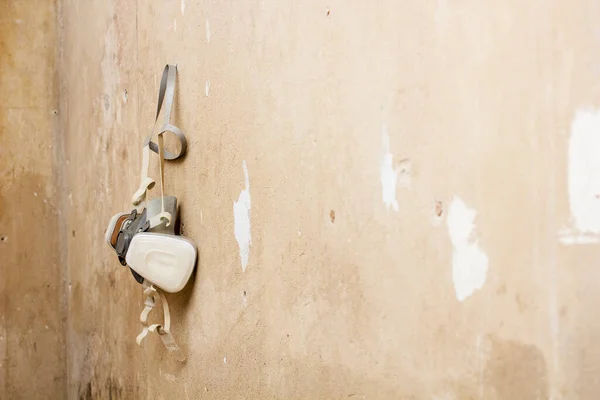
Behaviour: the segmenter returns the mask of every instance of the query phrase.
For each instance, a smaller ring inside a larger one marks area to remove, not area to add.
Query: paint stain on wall
[[[249,175],[245,159],[242,164],[243,166],[245,181],[245,188],[240,193],[237,201],[234,201],[233,209],[234,215],[234,230],[236,239],[238,243],[242,269],[245,272],[248,263],[250,250],[251,240],[250,213],[251,203],[251,199],[249,191]]]
[[[437,200],[435,202],[434,213],[437,218],[441,218],[443,213],[443,204],[441,201]]]
[[[446,220],[449,234],[453,249],[452,270],[453,281],[457,298],[461,302],[470,296],[477,290],[482,288],[486,280],[489,260],[487,256],[479,247],[476,235],[474,222],[476,215],[476,211],[467,207],[463,200],[458,197],[454,197],[448,208],[447,220]]]
[[[434,226],[441,226],[443,222],[445,215],[444,205],[442,201],[438,200],[434,200],[430,215],[430,221],[433,227]]]
[[[569,205],[571,217],[570,226],[561,230],[559,234],[560,241],[564,244],[581,244],[598,243],[600,239],[600,156],[600,110],[580,109],[576,114],[571,126],[571,135],[568,147],[568,191]]]
[[[382,187],[382,200],[388,210],[391,207],[394,211],[398,211],[399,209],[398,203],[396,197],[396,190],[399,170],[393,166],[393,156],[390,149],[390,139],[387,126],[383,124],[382,129],[382,156],[380,164],[380,180]]]
[[[207,80],[205,83],[205,94],[207,98],[209,96],[210,88],[210,81]]]
[[[181,14],[184,15],[185,15],[185,6],[186,8],[185,0],[181,0],[180,2],[180,6]]]

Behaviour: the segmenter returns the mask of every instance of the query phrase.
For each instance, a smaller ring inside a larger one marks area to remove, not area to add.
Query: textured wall
[[[60,263],[58,169],[53,159],[60,156],[58,133],[56,62],[58,44],[57,27],[57,9],[53,1],[24,1],[8,0],[0,3],[0,342],[0,399],[59,399],[65,397],[66,373],[64,332],[63,269]]]
[[[600,323],[597,315],[600,246],[598,155],[600,91],[600,8],[595,1],[417,1],[245,1],[62,1],[62,93],[60,114],[64,129],[69,306],[68,327],[69,398],[277,398],[596,399],[600,390]],[[142,141],[151,128],[160,73],[166,62],[180,66],[174,121],[188,134],[189,152],[185,160],[166,165],[167,192],[179,197],[184,234],[199,243],[199,263],[195,278],[182,293],[169,296],[174,316],[173,331],[190,358],[184,366],[169,358],[157,337],[150,337],[142,350],[135,345],[142,291],[105,245],[101,234],[111,215],[130,208],[129,200],[137,185]],[[250,230],[242,229],[249,214]]]

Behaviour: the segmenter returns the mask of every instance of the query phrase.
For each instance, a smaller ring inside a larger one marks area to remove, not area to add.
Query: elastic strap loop
[[[144,282],[144,292],[147,296],[145,302],[145,306],[140,316],[140,321],[143,327],[142,332],[136,337],[136,342],[140,347],[143,340],[149,332],[154,332],[158,334],[161,340],[171,355],[175,357],[179,361],[185,361],[185,356],[180,348],[177,344],[170,330],[171,321],[168,303],[164,294],[161,290]],[[164,324],[153,324],[148,327],[148,317],[151,311],[155,308],[157,300],[162,301],[163,309]]]

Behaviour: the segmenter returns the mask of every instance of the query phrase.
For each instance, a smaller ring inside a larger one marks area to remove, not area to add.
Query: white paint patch
[[[209,96],[210,88],[210,82],[208,79],[205,84],[205,94],[207,98]]]
[[[181,0],[180,5],[181,14],[184,15],[185,15],[185,6],[186,8],[185,0]]]
[[[398,174],[398,170],[393,168],[393,157],[390,151],[390,140],[388,130],[386,125],[383,125],[382,130],[382,157],[380,167],[380,179],[382,187],[382,200],[388,210],[391,206],[395,212],[399,210],[398,203],[396,199],[396,191]]]
[[[210,29],[210,25],[208,20],[207,19],[205,25],[206,33],[206,37],[207,43],[210,43],[211,35]]]
[[[173,24],[174,31],[177,31],[177,22],[175,18],[174,17]]]
[[[593,236],[589,235],[573,234],[573,230],[565,228],[559,231],[559,239],[562,244],[569,245],[584,245],[595,244],[600,242],[600,238]]]
[[[224,365],[225,363],[226,365],[227,361],[226,355],[223,359]]]
[[[249,191],[249,176],[245,159],[243,162],[243,167],[245,179],[245,189],[240,192],[237,203],[234,201],[233,209],[235,226],[234,228],[235,236],[239,246],[240,255],[242,270],[245,272],[248,263],[251,243],[251,234],[250,217],[251,199]]]
[[[486,280],[489,260],[487,255],[478,247],[478,240],[475,235],[475,226],[474,222],[476,215],[476,211],[467,207],[465,203],[458,197],[455,196],[448,209],[447,222],[448,231],[453,248],[452,275],[457,299],[462,302],[477,290],[482,288]]]
[[[570,228],[566,228],[559,231],[560,242],[567,245],[576,244],[590,244],[600,242],[600,114],[600,110],[580,109],[576,114],[571,126],[571,134],[568,151],[568,193],[571,218]]]

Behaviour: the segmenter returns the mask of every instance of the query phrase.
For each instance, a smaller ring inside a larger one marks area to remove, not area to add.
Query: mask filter
[[[192,274],[196,260],[196,245],[188,239],[172,235],[156,233],[140,233],[135,235],[129,246],[126,258],[127,265],[146,280],[169,293],[175,293],[183,289]]]
[[[183,289],[187,283],[193,271],[196,261],[197,250],[195,244],[190,240],[184,237],[175,235],[175,223],[168,225],[164,224],[159,225],[147,232],[143,229],[131,238],[125,258],[126,263],[133,271],[155,286],[169,293],[176,293]],[[156,198],[148,202],[146,211],[150,219],[162,212],[162,205],[164,201],[164,208],[177,222],[177,199],[173,196],[166,196],[162,198]]]

